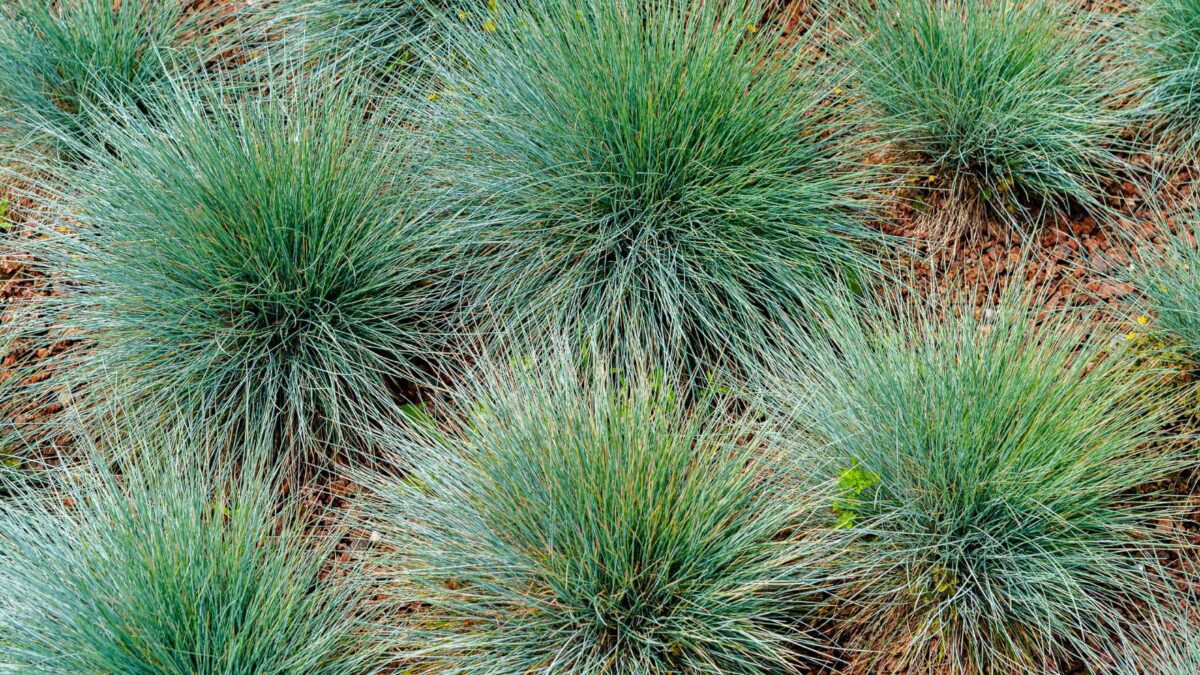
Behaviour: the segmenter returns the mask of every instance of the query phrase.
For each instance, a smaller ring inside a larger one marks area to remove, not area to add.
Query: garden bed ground
[[[1110,203],[1121,216],[1110,223],[1082,214],[1051,219],[1035,231],[1022,235],[1002,222],[991,222],[977,211],[955,209],[937,181],[916,180],[913,186],[898,191],[894,209],[875,225],[883,233],[904,240],[907,252],[889,262],[899,278],[912,279],[911,291],[927,295],[964,284],[994,294],[1009,282],[1028,283],[1041,291],[1048,310],[1065,306],[1092,306],[1095,334],[1117,340],[1147,340],[1139,297],[1132,286],[1122,280],[1121,269],[1134,260],[1140,247],[1162,245],[1163,228],[1171,227],[1173,220],[1157,218],[1147,199],[1169,205],[1183,203],[1190,199],[1192,174],[1182,170],[1154,195],[1141,195],[1132,183],[1111,186]],[[37,236],[28,224],[33,204],[15,192],[0,201],[8,200],[7,240],[19,248],[0,252],[0,299],[5,323],[20,318],[32,324],[17,350],[4,356],[0,369],[20,369],[26,382],[54,380],[54,369],[38,364],[59,362],[51,358],[74,346],[67,340],[38,341],[55,333],[53,327],[40,325],[39,301],[55,291],[54,280],[33,271],[25,251],[19,249],[23,237]],[[312,527],[321,531],[338,523],[338,512],[346,510],[357,487],[343,474],[300,488],[313,513],[321,514]],[[62,414],[72,400],[66,396],[59,400],[35,402],[11,419],[17,426],[35,432],[40,416]],[[371,533],[359,530],[342,540],[334,553],[344,562],[351,560],[357,551],[372,545]],[[55,453],[69,447],[69,438],[57,437],[40,444],[43,454],[25,459],[32,466],[54,461]],[[796,0],[785,9],[795,29],[803,26],[807,2]],[[1200,496],[1194,498],[1191,543],[1200,545]],[[1195,476],[1179,476],[1177,490],[1190,490]],[[1175,560],[1172,565],[1182,569],[1198,561]],[[1147,169],[1152,158],[1138,158]]]

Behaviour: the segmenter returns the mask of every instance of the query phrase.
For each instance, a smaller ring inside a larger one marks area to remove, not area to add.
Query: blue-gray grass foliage
[[[864,663],[878,667],[887,659],[920,672],[1055,672],[1075,660],[1101,670],[1154,657],[1153,640],[1147,637],[1166,587],[1155,554],[1181,545],[1167,523],[1182,513],[1182,501],[1164,490],[1163,482],[1196,461],[1183,445],[1169,443],[1168,429],[1187,394],[1125,351],[1121,332],[1099,333],[1080,310],[1044,310],[1041,296],[1011,289],[999,301],[977,304],[974,293],[947,291],[928,299],[860,300],[832,294],[820,330],[807,329],[769,371],[772,417],[794,419],[799,450],[821,447],[841,493],[831,505],[846,537],[836,576],[860,579],[845,586],[841,615],[850,644],[865,649]],[[1134,662],[1155,671],[1151,659]]]
[[[446,409],[446,418],[419,441],[430,460],[407,478],[370,477],[370,496],[362,505],[367,527],[380,534],[381,550],[371,563],[380,571],[381,592],[390,595],[385,640],[398,658],[417,672],[465,673],[569,672],[574,673],[791,673],[823,646],[808,624],[819,602],[819,567],[827,551],[809,531],[826,517],[796,471],[775,463],[779,449],[755,422],[710,398],[685,402],[674,397],[673,377],[644,363],[611,371],[596,362],[582,367],[562,351],[551,351],[483,358]]]
[[[71,150],[72,143],[94,137],[94,123],[105,118],[108,103],[115,99],[122,105],[144,106],[155,91],[176,68],[180,50],[202,49],[199,36],[205,19],[201,13],[186,10],[180,0],[139,0],[114,3],[110,0],[64,0],[56,3],[37,0],[13,0],[0,8],[0,137],[8,147],[32,146],[50,154]],[[185,58],[201,60],[196,52]]]
[[[1195,367],[1200,364],[1200,262],[1200,215],[1194,207],[1174,211],[1171,218],[1162,218],[1159,223],[1165,231],[1163,244],[1140,247],[1138,259],[1127,278],[1135,284],[1142,295],[1149,314],[1147,330],[1158,338],[1164,347],[1172,352],[1175,360]]]
[[[1038,206],[1061,212],[1075,204],[1103,214],[1106,185],[1120,177],[1126,166],[1119,135],[1131,122],[1129,111],[1120,109],[1121,97],[1129,92],[1132,73],[1123,41],[1110,19],[1067,3],[1044,0],[887,0],[877,3],[861,3],[852,14],[853,39],[846,59],[859,72],[867,119],[876,133],[900,153],[908,155],[922,176],[930,175],[970,198],[985,200],[994,213],[1023,220]]]
[[[502,316],[509,326],[551,324],[612,346],[649,349],[706,363],[757,349],[764,324],[808,311],[813,280],[836,276],[857,278],[873,265],[862,244],[880,240],[865,224],[874,177],[860,162],[862,145],[833,93],[838,82],[828,69],[812,65],[816,50],[812,40],[782,36],[778,23],[759,25],[765,10],[758,0],[719,0],[712,2],[617,0],[537,0],[442,16],[444,46],[435,59],[435,80],[421,81],[414,97],[426,98],[439,143],[437,162],[462,212],[455,227],[463,252],[460,264],[467,311]]]
[[[433,359],[442,286],[435,282],[435,232],[421,176],[422,146],[400,123],[403,113],[366,93],[369,87],[325,68],[277,80],[266,93],[225,81],[176,81],[157,102],[153,120],[129,108],[104,127],[104,149],[89,153],[89,163],[68,174],[69,188],[42,187],[53,195],[52,230],[40,249],[51,272],[72,280],[58,303],[62,322],[86,342],[67,371],[97,404],[120,407],[122,414],[171,422],[176,413],[226,432],[236,449],[241,433],[265,430],[276,433],[282,460],[319,459],[349,447],[363,448],[365,436],[397,418],[393,385],[427,376],[426,362]]]
[[[361,603],[354,577],[322,575],[337,537],[306,534],[297,503],[279,496],[270,472],[247,469],[239,473],[208,462],[204,435],[127,434],[104,437],[103,441],[120,441],[123,462],[117,470],[86,439],[78,442],[88,460],[47,471],[45,487],[0,502],[0,668],[49,674],[132,673],[151,675],[350,675],[371,672],[379,663],[356,614]]]
[[[1190,161],[1200,139],[1200,18],[1200,3],[1195,0],[1151,0],[1138,15],[1140,32],[1143,74],[1148,78],[1148,109],[1153,127],[1159,132],[1163,146],[1178,151],[1181,158]]]

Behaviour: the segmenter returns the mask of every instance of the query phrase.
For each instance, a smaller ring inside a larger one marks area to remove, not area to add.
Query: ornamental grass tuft
[[[888,664],[904,672],[997,673],[1071,672],[1075,663],[1097,672],[1156,672],[1151,628],[1159,620],[1167,586],[1156,556],[1182,545],[1170,523],[1184,512],[1184,499],[1171,496],[1169,480],[1196,461],[1184,444],[1170,442],[1169,429],[1187,396],[1165,376],[1130,356],[1119,331],[1101,335],[1080,310],[1043,310],[1043,297],[1015,289],[978,309],[974,293],[948,291],[931,299],[885,299],[875,303],[831,295],[820,339],[811,329],[780,355],[769,376],[773,418],[794,420],[798,448],[825,447],[829,474],[841,492],[831,505],[845,539],[835,575],[849,580],[839,593],[846,644],[861,651],[853,657],[872,672]]]
[[[795,470],[775,463],[779,449],[756,423],[709,398],[686,404],[675,398],[669,374],[639,367],[608,370],[595,363],[580,368],[561,350],[522,357],[486,357],[421,443],[431,460],[407,478],[368,478],[371,496],[361,504],[367,528],[379,534],[380,548],[371,562],[389,599],[386,639],[399,661],[417,672],[458,673],[570,672],[575,673],[793,673],[822,646],[807,624],[816,606],[822,545],[807,533],[822,518],[816,498],[801,497]]]
[[[1023,222],[1040,207],[1052,213],[1078,205],[1098,214],[1106,212],[1104,198],[1107,185],[1120,177],[1125,168],[1119,135],[1129,123],[1129,114],[1118,107],[1129,83],[1128,58],[1109,18],[1054,0],[888,0],[860,4],[850,25],[860,38],[851,43],[846,58],[859,72],[867,117],[876,133],[908,161],[921,180],[950,185],[956,195],[986,203],[994,214]]]
[[[1200,138],[1200,0],[1153,0],[1138,14],[1143,44],[1143,67],[1148,78],[1149,106],[1153,125],[1165,146],[1178,150],[1181,157],[1188,158],[1194,155]]]
[[[124,462],[118,471],[99,458],[46,471],[47,486],[0,502],[0,669],[50,674],[133,673],[152,675],[345,675],[372,672],[374,651],[355,616],[359,600],[353,578],[322,574],[337,537],[306,535],[296,503],[278,497],[273,480],[249,469],[240,475],[208,465],[201,435],[194,437],[141,436],[122,433]],[[86,445],[92,458],[100,456],[95,446]]]
[[[73,187],[55,196],[53,227],[43,248],[50,270],[72,280],[60,299],[62,323],[86,344],[68,370],[100,409],[116,407],[121,414],[172,424],[175,413],[225,432],[236,450],[242,432],[274,432],[282,462],[327,460],[332,453],[369,449],[365,438],[397,418],[396,393],[401,386],[427,378],[426,362],[433,359],[440,284],[434,283],[434,235],[421,177],[422,149],[396,121],[399,113],[364,92],[369,88],[320,69],[277,84],[270,93],[247,91],[225,83],[176,84],[158,103],[154,121],[130,110],[105,128],[105,151],[93,153],[90,164],[71,176]]]
[[[11,0],[0,7],[0,139],[8,146],[35,146],[40,152],[56,153],[93,134],[93,124],[104,117],[105,104],[115,98],[123,105],[146,105],[151,93],[175,70],[177,51],[202,48],[196,39],[205,19],[202,13],[186,9],[180,0],[145,0],[117,2],[110,0],[64,0],[56,3],[39,0]]]
[[[617,348],[652,349],[705,364],[758,347],[763,324],[808,311],[813,279],[859,278],[872,266],[871,249],[882,238],[864,225],[875,177],[858,160],[864,154],[831,71],[812,65],[818,51],[810,39],[782,36],[782,25],[762,21],[765,11],[757,0],[704,2],[620,0],[538,0],[443,16],[445,43],[432,80],[413,93],[427,102],[441,144],[438,164],[463,211],[455,227],[463,249],[461,267],[467,311],[502,317],[506,327],[550,324]]]

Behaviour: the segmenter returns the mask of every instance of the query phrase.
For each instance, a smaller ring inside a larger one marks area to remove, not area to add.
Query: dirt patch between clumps
[[[75,344],[57,325],[47,309],[47,299],[60,292],[54,281],[42,271],[31,257],[30,242],[46,235],[38,232],[35,217],[36,201],[28,192],[28,187],[7,175],[0,187],[0,200],[4,217],[0,221],[0,328],[12,331],[16,338],[7,353],[0,355],[0,382],[13,380],[19,393],[26,394],[24,399],[0,401],[5,413],[5,419],[0,419],[0,442],[18,438],[25,453],[12,455],[9,447],[0,447],[6,466],[34,468],[56,463],[61,449],[71,446],[70,438],[47,436],[40,423],[49,416],[61,413],[71,402],[69,393],[54,387],[55,372],[61,367],[61,356]]]
[[[898,278],[912,279],[915,291],[925,294],[962,286],[981,290],[979,301],[994,299],[1015,276],[1040,294],[1048,308],[1094,306],[1098,327],[1108,321],[1125,321],[1133,315],[1139,299],[1135,288],[1125,280],[1127,267],[1136,261],[1139,248],[1161,246],[1177,221],[1168,214],[1188,203],[1192,194],[1192,171],[1182,169],[1172,172],[1172,178],[1149,196],[1131,181],[1111,186],[1107,204],[1114,211],[1111,217],[1098,217],[1079,211],[1062,214],[1031,213],[1028,217],[1011,223],[989,214],[983,206],[966,198],[956,198],[943,188],[917,185],[899,190],[894,208],[875,225],[881,232],[904,241],[907,248],[891,264]],[[1021,222],[1035,222],[1035,226],[1022,231]]]

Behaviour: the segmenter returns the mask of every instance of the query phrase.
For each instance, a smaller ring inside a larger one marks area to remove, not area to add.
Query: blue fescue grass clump
[[[1180,151],[1182,158],[1194,154],[1200,135],[1200,3],[1196,0],[1151,0],[1138,15],[1143,45],[1143,67],[1148,78],[1149,104],[1153,122],[1165,145]]]
[[[105,128],[105,149],[72,176],[74,186],[57,197],[58,218],[44,248],[50,269],[73,280],[61,303],[63,320],[88,344],[71,370],[96,402],[115,403],[132,416],[168,419],[172,410],[227,431],[236,445],[238,432],[266,429],[277,434],[282,460],[319,459],[347,445],[360,450],[366,433],[395,418],[392,385],[424,378],[424,360],[431,357],[438,287],[432,276],[434,241],[420,177],[421,150],[397,124],[400,114],[363,92],[368,88],[321,70],[276,83],[270,93],[246,92],[227,84],[174,85],[158,104],[154,121],[130,110]]]
[[[1074,204],[1103,213],[1105,185],[1120,176],[1125,164],[1118,150],[1120,132],[1128,123],[1127,114],[1116,107],[1130,82],[1121,45],[1107,19],[1065,3],[1048,0],[887,0],[875,4],[861,3],[853,27],[864,36],[850,47],[848,58],[860,72],[862,93],[874,131],[912,161],[915,170],[969,198],[984,200],[996,214],[1014,216],[1038,205],[1061,211]]]
[[[427,99],[440,133],[439,163],[464,212],[456,227],[463,249],[464,294],[469,308],[504,317],[512,325],[556,323],[614,345],[638,342],[702,361],[755,346],[762,326],[779,316],[804,313],[812,279],[836,275],[858,277],[871,263],[859,243],[877,239],[863,223],[871,177],[856,160],[860,153],[827,69],[810,67],[814,45],[796,38],[782,40],[777,24],[759,25],[763,6],[755,0],[641,2],[637,0],[537,0],[444,17],[446,46],[435,60],[437,80],[414,93]]]
[[[13,0],[0,7],[0,109],[5,143],[11,145],[33,145],[52,152],[63,149],[62,137],[75,140],[91,136],[96,115],[103,116],[103,100],[116,97],[125,105],[145,104],[148,95],[170,74],[177,50],[192,43],[201,24],[197,14],[184,11],[184,3],[174,0],[140,0],[114,3],[110,0],[65,0],[57,3],[38,0]]]
[[[421,441],[430,460],[405,479],[371,478],[370,497],[361,504],[368,528],[380,534],[380,553],[373,559],[392,615],[385,638],[399,660],[417,672],[496,673],[541,672],[602,673],[790,673],[819,642],[805,628],[814,608],[821,546],[804,531],[823,516],[795,485],[796,473],[773,461],[777,448],[755,423],[708,398],[689,404],[675,398],[669,374],[643,368],[578,367],[562,350],[522,358],[486,357],[447,408],[446,418]]]
[[[1133,267],[1130,277],[1144,298],[1146,307],[1152,316],[1142,316],[1137,320],[1147,322],[1148,328],[1176,358],[1192,368],[1200,367],[1200,249],[1197,237],[1200,233],[1200,213],[1193,209],[1186,209],[1174,215],[1181,221],[1179,230],[1166,230],[1162,246],[1144,246],[1139,251],[1139,259]],[[1164,226],[1170,226],[1164,219]]]
[[[101,460],[55,469],[47,474],[48,487],[0,502],[0,635],[0,668],[50,674],[107,673],[265,675],[351,675],[370,671],[373,652],[354,614],[358,600],[353,578],[321,576],[335,539],[306,535],[295,503],[280,498],[266,474],[248,470],[240,475],[208,465],[199,439],[133,436],[122,449],[127,462],[117,471]]]
[[[423,38],[430,31],[432,20],[431,3],[420,0],[302,0],[281,6],[294,13],[289,19],[303,19],[303,27],[308,33],[305,38],[315,50],[344,50],[358,53],[382,68],[402,66],[404,62],[415,57],[415,50],[409,47],[412,42]]]
[[[1042,312],[1041,297],[1009,290],[1000,301],[975,309],[975,296],[965,292],[915,300],[886,299],[874,304],[831,296],[820,339],[811,330],[780,357],[771,375],[775,417],[795,419],[799,446],[824,445],[840,494],[831,506],[847,539],[838,568],[850,581],[841,595],[848,644],[864,650],[858,658],[871,669],[888,663],[917,672],[1056,672],[1074,660],[1103,672],[1154,671],[1154,642],[1148,636],[1166,588],[1155,555],[1181,543],[1164,523],[1182,513],[1182,501],[1165,492],[1162,482],[1195,462],[1186,448],[1162,442],[1186,394],[1124,351],[1120,331],[1105,335],[1075,310]]]

